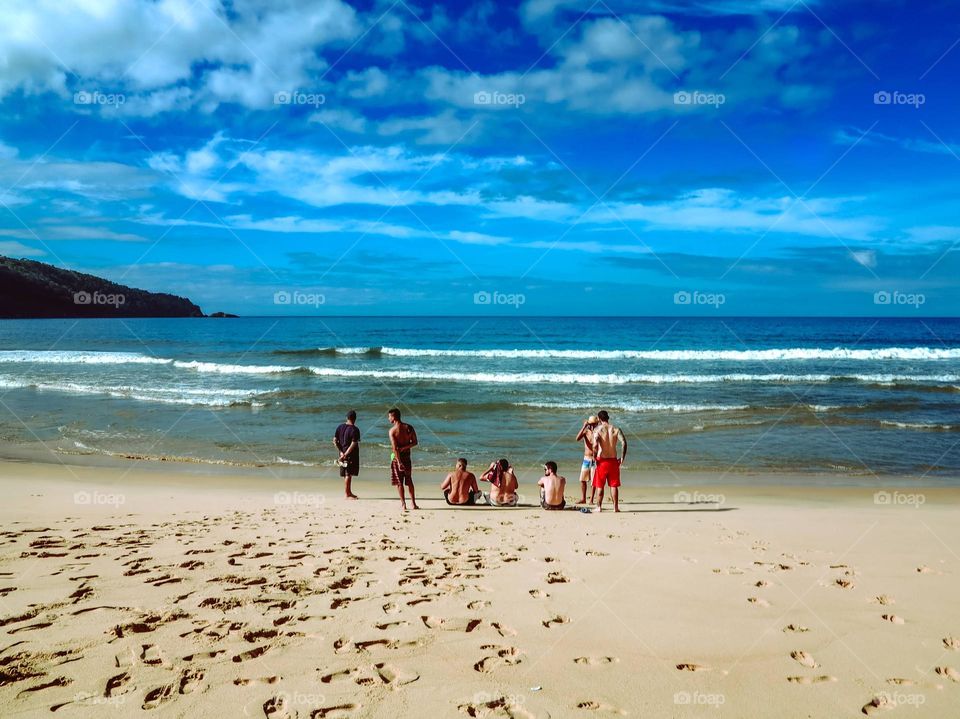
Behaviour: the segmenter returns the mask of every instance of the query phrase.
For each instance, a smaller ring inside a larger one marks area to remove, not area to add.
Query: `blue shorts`
[[[582,466],[583,470],[596,468],[596,461],[593,459],[584,458]]]

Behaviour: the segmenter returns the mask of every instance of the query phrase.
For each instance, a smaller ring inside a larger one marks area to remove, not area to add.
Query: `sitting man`
[[[557,476],[557,465],[554,461],[549,461],[544,464],[545,475],[537,482],[541,489],[541,507],[546,510],[563,510],[565,507],[564,491],[566,483],[565,477]]]
[[[461,457],[457,461],[455,470],[447,475],[441,486],[447,505],[474,505],[483,499],[483,494],[479,489],[475,475],[467,470],[467,460]]]
[[[502,459],[492,463],[486,472],[480,478],[491,483],[491,489],[489,495],[489,505],[494,506],[505,506],[512,507],[517,505],[518,499],[517,491],[518,481],[508,459]]]

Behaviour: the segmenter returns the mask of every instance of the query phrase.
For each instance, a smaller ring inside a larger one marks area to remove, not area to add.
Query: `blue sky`
[[[137,286],[189,296],[204,308],[250,314],[767,314],[956,315],[960,309],[956,192],[960,161],[956,76],[960,70],[960,12],[948,2],[691,1],[537,0],[515,3],[318,2],[181,0],[8,0],[0,11],[0,254],[37,259]]]

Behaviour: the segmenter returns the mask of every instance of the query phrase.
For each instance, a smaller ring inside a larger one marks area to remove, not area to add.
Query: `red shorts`
[[[605,483],[612,487],[620,487],[620,463],[618,458],[598,458],[596,468],[593,479],[593,488],[603,489]]]

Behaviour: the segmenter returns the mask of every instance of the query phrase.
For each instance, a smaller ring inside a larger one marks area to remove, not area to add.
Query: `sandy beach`
[[[543,512],[534,507],[451,509],[438,499],[439,474],[417,476],[422,511],[403,514],[387,480],[357,482],[361,501],[347,503],[337,480],[278,480],[270,476],[186,473],[175,466],[104,468],[6,462],[0,465],[3,498],[0,591],[0,713],[4,716],[155,716],[378,717],[750,716],[829,717],[873,715],[956,716],[960,662],[958,489],[928,489],[907,478],[882,488],[784,487],[757,477],[755,486],[677,485],[677,477],[626,475],[622,513]],[[532,486],[531,477],[521,476],[521,493]]]

